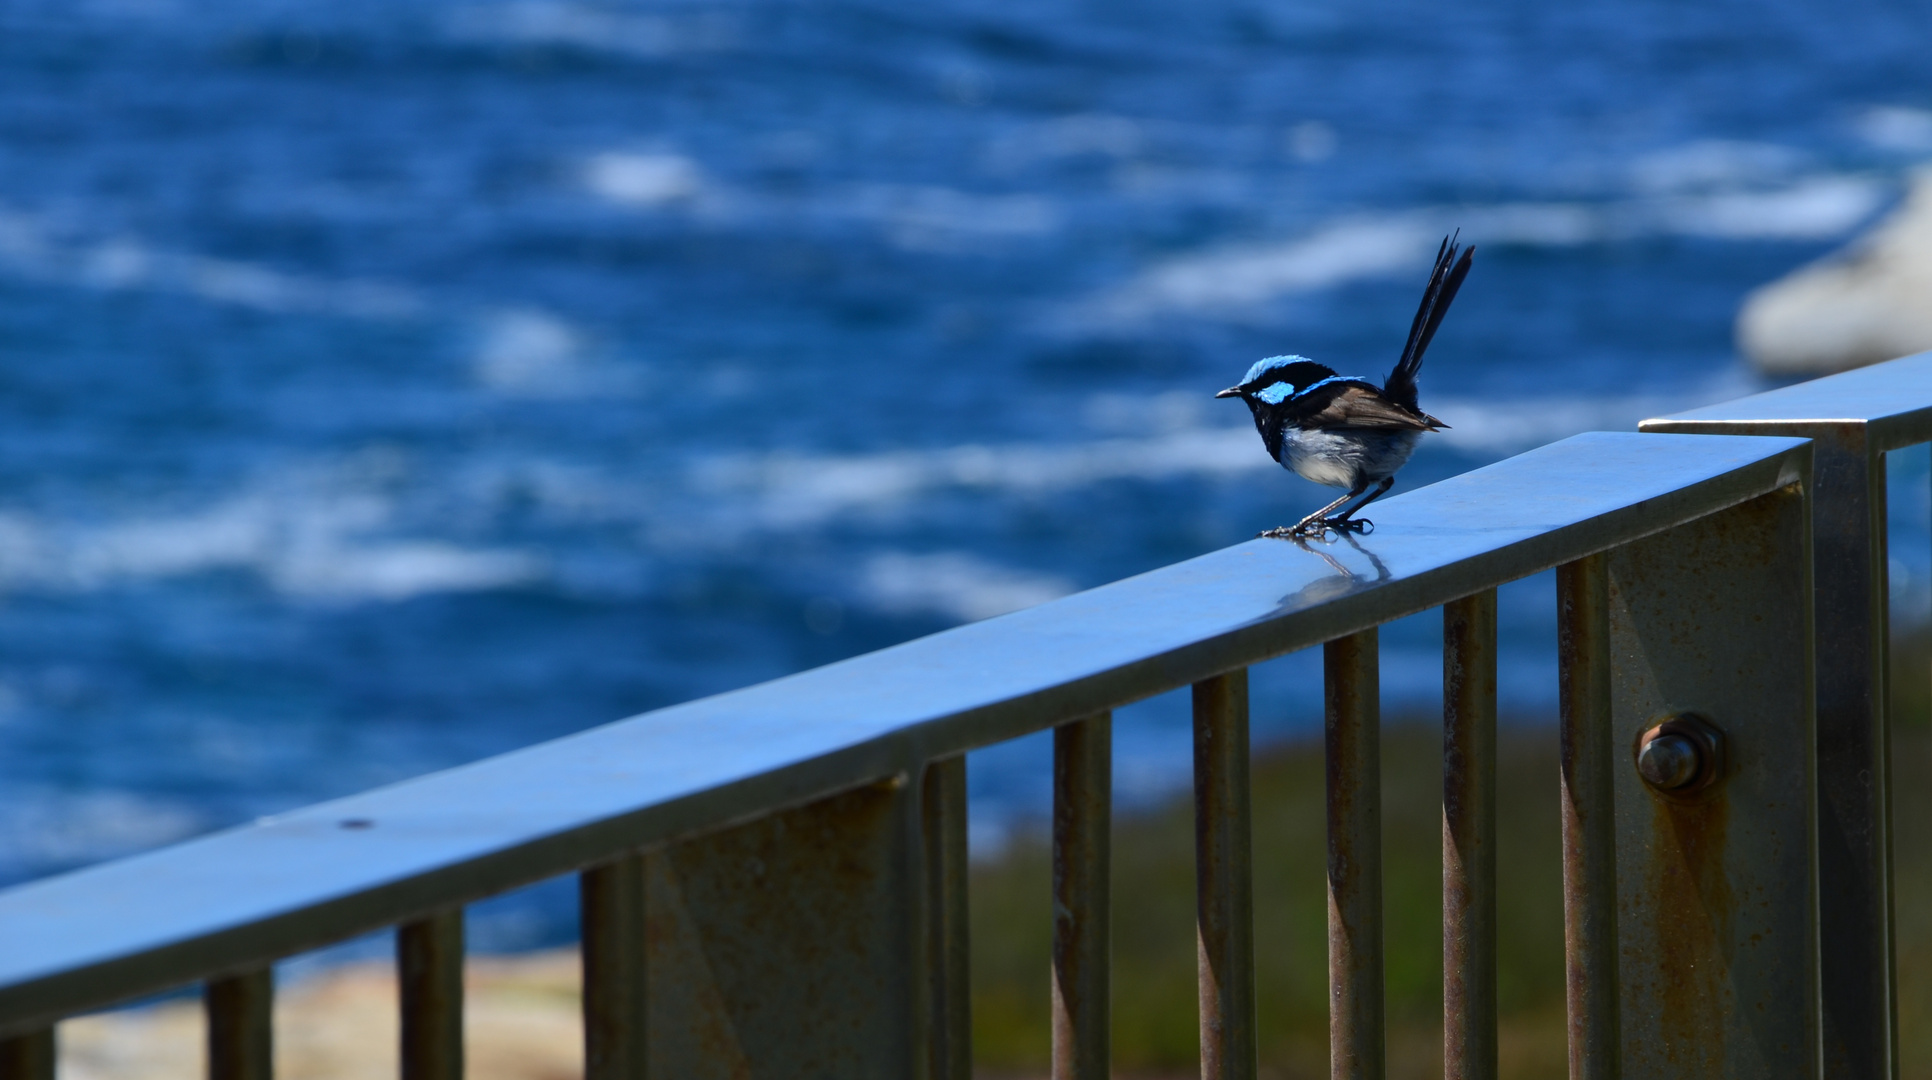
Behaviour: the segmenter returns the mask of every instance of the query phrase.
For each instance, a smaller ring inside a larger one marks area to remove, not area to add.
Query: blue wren
[[[1444,239],[1401,357],[1380,388],[1362,377],[1338,375],[1333,369],[1299,356],[1276,356],[1255,363],[1240,384],[1218,392],[1217,398],[1238,397],[1247,402],[1267,450],[1281,465],[1316,483],[1348,489],[1344,495],[1290,527],[1278,527],[1258,535],[1279,538],[1321,537],[1327,530],[1369,532],[1373,522],[1352,516],[1392,487],[1395,473],[1407,462],[1422,434],[1449,426],[1419,409],[1416,376],[1427,348],[1469,270],[1474,247],[1460,251],[1453,237]],[[1360,501],[1330,517],[1337,508],[1358,497]]]

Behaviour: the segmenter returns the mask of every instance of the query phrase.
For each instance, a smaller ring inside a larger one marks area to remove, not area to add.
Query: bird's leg
[[[1353,515],[1384,494],[1392,487],[1394,480],[1393,476],[1384,478],[1376,488],[1358,503],[1346,509],[1338,516],[1324,520],[1322,524],[1326,527],[1335,529],[1339,532],[1367,532],[1373,530],[1373,523],[1366,519],[1351,519]]]
[[[1321,535],[1327,528],[1327,514],[1348,501],[1362,494],[1368,485],[1365,481],[1334,501],[1304,518],[1292,527],[1282,526],[1257,534],[1257,538],[1268,538],[1289,539]]]

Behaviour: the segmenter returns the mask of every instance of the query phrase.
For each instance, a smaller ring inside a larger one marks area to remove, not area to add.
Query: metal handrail
[[[450,970],[460,971],[461,904],[585,867],[586,1003],[591,1076],[642,1075],[644,862],[635,853],[733,835],[764,821],[825,821],[859,839],[882,890],[916,894],[914,929],[884,927],[919,978],[908,1045],[930,1075],[963,1076],[963,753],[1050,727],[1064,727],[1058,798],[1088,806],[1056,831],[1062,863],[1088,852],[1067,886],[1068,933],[1104,923],[1104,797],[1107,710],[1162,692],[1194,685],[1201,840],[1203,1053],[1215,1076],[1253,1074],[1252,926],[1246,893],[1246,665],[1322,643],[1330,653],[1331,827],[1374,847],[1375,630],[1379,624],[1447,603],[1464,631],[1448,645],[1470,672],[1488,664],[1489,765],[1478,746],[1469,768],[1493,770],[1495,586],[1566,566],[1566,836],[1574,835],[1572,969],[1591,973],[1580,1042],[1595,1062],[1616,1043],[1615,923],[1600,920],[1616,889],[1610,820],[1611,622],[1649,617],[1610,611],[1604,554],[1774,498],[1803,498],[1812,458],[1805,439],[1587,433],[1379,503],[1374,536],[1307,545],[1260,539],[1036,607],[731,693],[670,707],[524,750],[0,892],[0,1068],[34,1057],[58,1019],[205,979],[227,1075],[266,1075],[266,964],[299,952],[397,924],[420,976],[404,985],[420,1058],[413,1075],[456,1075],[430,1044],[450,1045]],[[1341,937],[1331,933],[1331,971],[1344,973],[1335,1049],[1374,1076],[1381,1037],[1379,854],[1364,849],[1330,873]],[[1056,1028],[1071,1047],[1056,1075],[1104,1075],[1105,934],[1057,938]],[[1463,1034],[1489,1025],[1471,1060],[1493,1055],[1493,989],[1457,1000]],[[1477,954],[1494,947],[1478,917],[1454,935]],[[1459,698],[1465,727],[1484,710],[1479,680]],[[1807,651],[1782,660],[1809,687]],[[1459,887],[1494,894],[1479,865]],[[1809,642],[1808,602],[1792,626]],[[1809,704],[1788,720],[1808,732]],[[1777,543],[1804,546],[1783,524]]]

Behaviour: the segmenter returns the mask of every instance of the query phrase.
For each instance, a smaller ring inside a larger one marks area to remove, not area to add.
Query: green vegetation
[[[1324,795],[1320,745],[1301,745],[1258,758],[1254,775],[1256,918],[1260,1053],[1264,1075],[1307,1078],[1327,1075]],[[1499,895],[1502,1076],[1563,1076],[1562,946],[1554,725],[1504,726],[1499,753]],[[1182,801],[1147,815],[1117,819],[1113,843],[1115,1068],[1123,1075],[1186,1076],[1196,1069],[1191,811]],[[1383,753],[1386,934],[1390,1077],[1440,1077],[1440,729],[1409,722],[1387,727]],[[1033,836],[976,868],[972,897],[975,1055],[982,1075],[1044,1075],[1048,1052],[1049,862],[1044,839]],[[1894,663],[1895,847],[1901,1054],[1905,1077],[1932,1077],[1932,731],[1928,730],[1927,636],[1904,639]]]
[[[1895,637],[1891,669],[1892,713],[1895,720],[1892,745],[1894,885],[1896,959],[1899,1011],[1898,1035],[1901,1075],[1908,1080],[1932,1079],[1932,676],[1932,632],[1923,629]]]

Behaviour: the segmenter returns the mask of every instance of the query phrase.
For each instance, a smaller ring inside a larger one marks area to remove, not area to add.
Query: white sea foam
[[[1429,250],[1429,230],[1409,216],[1378,219],[1350,219],[1287,243],[1221,247],[1157,264],[1120,287],[1084,306],[1083,319],[1111,323],[1134,322],[1149,316],[1174,312],[1193,314],[1240,313],[1283,295],[1328,287],[1361,278],[1379,276],[1411,266]]]
[[[696,464],[690,477],[691,489],[723,495],[743,509],[732,516],[741,523],[781,529],[813,524],[848,515],[895,509],[921,493],[950,488],[992,490],[1023,494],[1047,492],[1116,479],[1158,479],[1180,475],[1225,473],[1277,466],[1255,451],[1253,429],[1228,427],[1175,433],[1148,439],[1113,439],[1067,444],[966,445],[936,450],[905,450],[866,455],[833,456],[786,453],[718,457]]]
[[[669,153],[611,152],[595,154],[584,164],[583,182],[592,192],[618,203],[641,207],[656,207],[688,200],[703,191],[704,177],[696,164],[685,156]]]
[[[475,315],[476,341],[471,367],[479,383],[502,394],[528,397],[565,397],[630,392],[637,386],[637,369],[616,366],[599,357],[583,331],[548,311],[520,306]]]
[[[1726,189],[1662,195],[1598,204],[1578,202],[1527,203],[1421,210],[1347,218],[1305,236],[1280,242],[1214,247],[1153,265],[1118,286],[1070,306],[1054,322],[1074,331],[1131,327],[1151,319],[1175,316],[1240,320],[1265,315],[1267,306],[1283,297],[1401,273],[1413,273],[1450,228],[1461,227],[1465,238],[1485,243],[1537,247],[1569,247],[1654,235],[1683,235],[1732,240],[1769,239],[1828,239],[1844,235],[1877,212],[1891,188],[1886,181],[1866,175],[1813,176],[1772,189]],[[1697,172],[1688,169],[1671,184],[1686,185]]]
[[[1861,137],[1874,146],[1889,150],[1917,153],[1932,150],[1932,109],[1900,106],[1883,106],[1869,109],[1856,121],[1856,130]]]
[[[856,585],[859,599],[873,608],[896,614],[935,613],[965,621],[974,621],[1033,606],[1075,591],[1076,585],[1065,578],[1007,567],[967,553],[953,552],[920,554],[893,552],[873,556],[864,563]]]
[[[854,222],[879,229],[888,242],[905,250],[947,252],[978,249],[993,244],[1051,233],[1059,228],[1063,218],[1052,200],[1035,194],[982,194],[939,185],[880,184],[836,185],[776,198],[714,180],[691,158],[669,151],[608,150],[588,156],[576,168],[583,190],[626,209],[679,212],[746,228],[760,221],[794,227],[798,221]]]
[[[553,385],[562,377],[567,377],[575,367],[581,348],[579,337],[570,326],[540,311],[513,310],[504,312],[484,324],[484,333],[474,359],[477,375],[485,384],[508,389],[523,389],[535,386]]]
[[[1077,114],[1031,124],[1016,125],[1004,131],[987,145],[984,156],[987,166],[996,170],[1007,170],[1023,167],[1039,161],[1093,154],[1117,158],[1129,157],[1140,151],[1146,141],[1142,123],[1126,117],[1103,114]]]
[[[1762,192],[1724,192],[1669,201],[1661,207],[1659,217],[1668,230],[1679,234],[1729,239],[1829,239],[1841,236],[1873,215],[1885,198],[1885,187],[1867,177],[1820,177],[1779,190]]]
[[[1051,232],[1060,226],[1060,216],[1051,201],[1034,195],[981,195],[944,187],[912,185],[865,185],[839,194],[829,208],[833,214],[877,222],[884,227],[888,240],[907,250],[954,251],[994,241],[1037,236]]]
[[[30,865],[65,864],[93,862],[147,850],[193,836],[208,826],[200,815],[182,806],[126,792],[106,790],[75,791],[17,786],[10,787],[7,799],[0,803],[0,853]]]
[[[458,10],[448,25],[451,34],[461,40],[500,41],[531,45],[560,46],[646,58],[728,49],[741,37],[738,20],[728,12],[711,10],[690,11],[679,15],[622,13],[591,5],[547,0],[526,0],[514,3],[471,7]]]
[[[269,477],[200,511],[142,516],[96,522],[50,522],[19,512],[0,514],[0,585],[15,589],[89,591],[121,582],[158,579],[218,571],[249,571],[288,596],[323,601],[397,600],[430,593],[505,588],[541,579],[547,573],[544,560],[527,552],[491,547],[469,547],[445,540],[408,535],[400,526],[396,498],[357,484],[356,468]]]
[[[65,235],[32,215],[0,208],[0,270],[33,281],[76,288],[184,295],[203,302],[279,314],[307,314],[360,320],[437,319],[473,326],[476,342],[471,368],[480,384],[504,393],[542,396],[622,389],[630,382],[625,372],[592,364],[584,333],[557,314],[534,307],[497,308],[458,303],[442,303],[410,287],[389,282],[327,279],[288,273],[256,264],[157,248],[132,238],[87,239]],[[628,182],[636,189],[643,182],[634,175]]]
[[[316,313],[361,318],[388,319],[422,314],[429,305],[414,290],[393,283],[362,280],[331,280],[284,272],[251,263],[153,247],[129,236],[93,239],[64,236],[33,215],[0,208],[0,269],[31,280],[87,288],[175,293],[210,302],[276,313]]]
[[[447,542],[406,542],[367,543],[338,550],[310,553],[312,557],[287,559],[273,566],[271,579],[288,593],[306,597],[358,600],[399,600],[432,593],[482,591],[524,584],[544,576],[543,561],[536,556],[512,551],[467,549]]]
[[[1776,144],[1727,140],[1702,140],[1637,156],[1629,166],[1630,177],[1638,190],[1665,193],[1753,184],[1788,177],[1804,165],[1804,154],[1793,148]]]
[[[1455,221],[1466,222],[1465,239],[1528,247],[1573,247],[1628,236],[1640,231],[1630,219],[1620,220],[1601,206],[1582,203],[1517,203],[1475,208],[1455,214]],[[1407,219],[1423,233],[1436,233],[1437,220],[1424,214],[1412,214]],[[1432,255],[1435,249],[1432,242],[1428,248]]]

